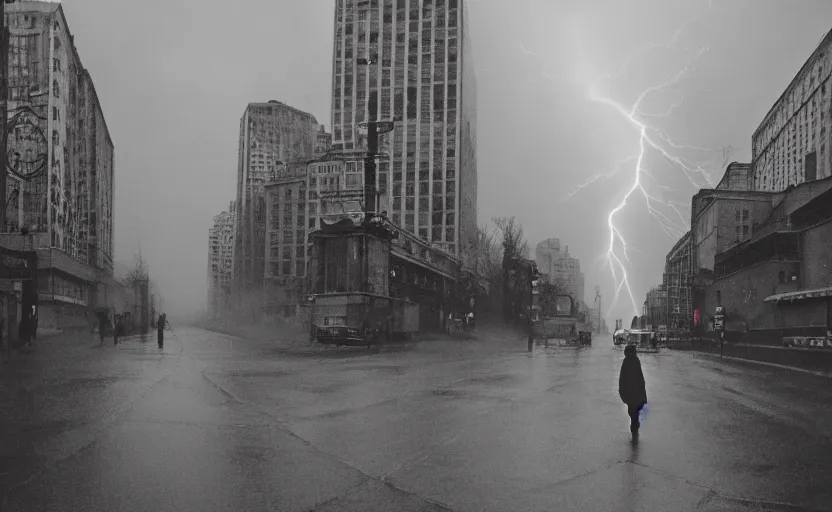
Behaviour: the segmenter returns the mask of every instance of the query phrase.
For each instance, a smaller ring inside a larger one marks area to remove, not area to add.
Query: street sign
[[[724,311],[724,307],[718,306],[716,309],[714,319],[714,331],[724,331],[724,319],[725,315]]]

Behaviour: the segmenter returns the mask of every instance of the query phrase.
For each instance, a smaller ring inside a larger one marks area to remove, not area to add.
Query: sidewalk
[[[832,376],[832,349],[822,348],[786,347],[727,342],[721,346],[718,342],[702,342],[694,344],[689,348],[678,350],[717,359],[730,360],[751,364],[764,365],[789,369],[828,377]]]

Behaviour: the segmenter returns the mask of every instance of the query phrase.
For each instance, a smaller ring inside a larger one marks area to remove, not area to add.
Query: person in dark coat
[[[166,316],[163,312],[159,317],[157,323],[157,330],[158,344],[159,348],[163,348],[164,338],[164,332],[166,321]]]
[[[621,368],[619,380],[619,394],[621,399],[628,406],[628,414],[631,420],[630,428],[633,435],[637,436],[640,428],[639,415],[641,410],[647,402],[645,382],[639,359],[634,345],[628,345],[624,352],[625,356]]]

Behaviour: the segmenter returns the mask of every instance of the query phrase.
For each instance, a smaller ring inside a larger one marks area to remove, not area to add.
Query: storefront
[[[22,320],[29,321],[30,325],[37,326],[38,320],[38,302],[36,278],[37,256],[34,251],[18,251],[0,247],[0,318],[2,318],[2,329],[3,349],[7,348],[8,341],[18,341],[18,328]]]

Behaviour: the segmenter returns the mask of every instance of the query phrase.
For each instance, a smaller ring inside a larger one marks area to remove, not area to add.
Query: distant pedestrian
[[[163,348],[164,338],[164,333],[166,322],[166,316],[163,312],[159,317],[157,323],[157,330],[158,346],[160,349]]]
[[[622,363],[619,380],[619,394],[621,399],[628,406],[628,413],[631,421],[630,428],[634,438],[638,436],[640,426],[639,415],[641,410],[647,402],[646,387],[642,370],[635,345],[627,345],[624,351],[625,357]]]

